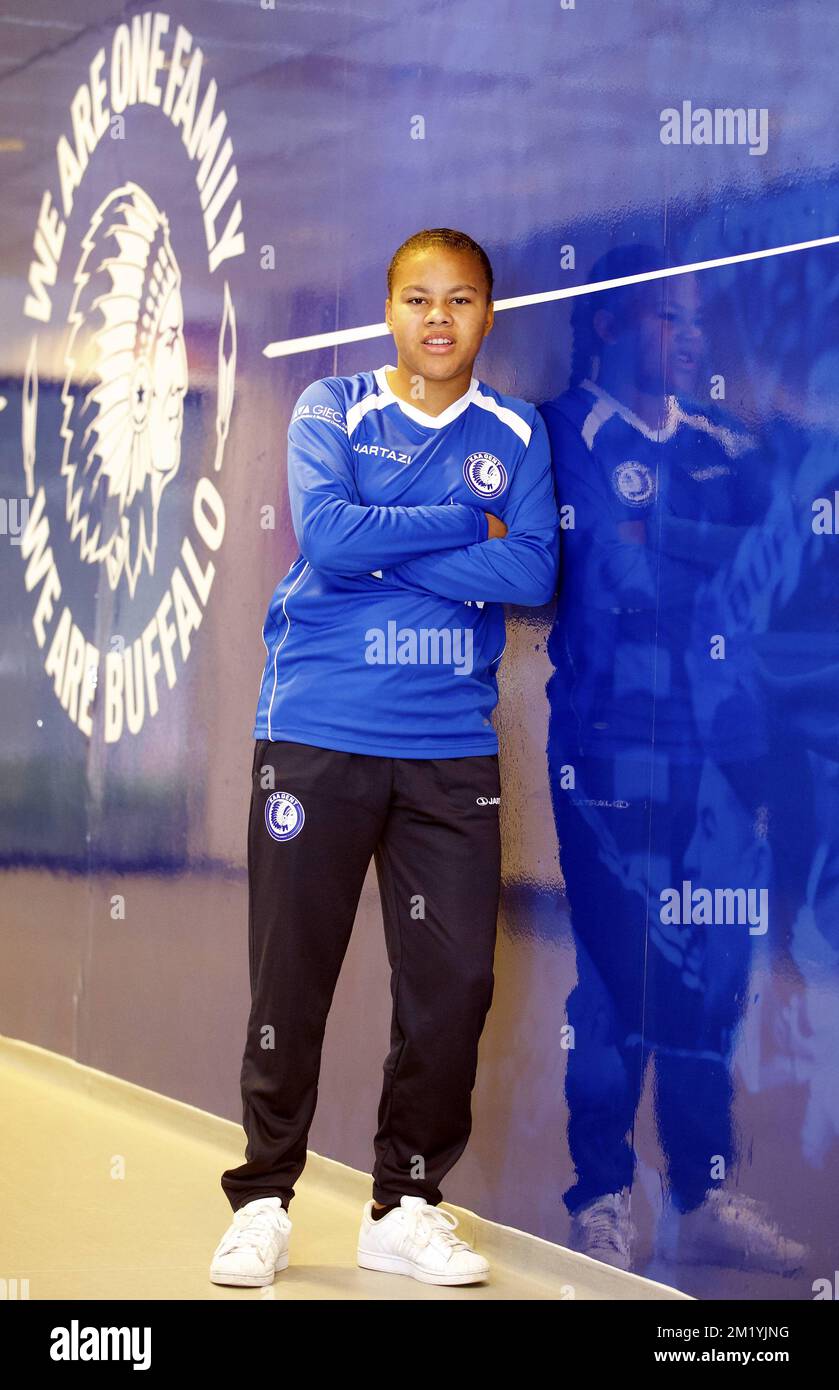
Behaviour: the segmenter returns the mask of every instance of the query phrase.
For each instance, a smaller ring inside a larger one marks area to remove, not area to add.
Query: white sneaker
[[[595,1198],[572,1214],[569,1244],[572,1249],[620,1269],[631,1270],[632,1243],[637,1233],[631,1220],[629,1193],[626,1189]]]
[[[686,1214],[680,1213],[669,1200],[664,1204],[657,1233],[657,1252],[668,1261],[689,1264],[712,1264],[786,1275],[794,1274],[802,1268],[809,1254],[807,1247],[783,1235],[778,1226],[768,1215],[763,1204],[741,1192],[712,1188],[699,1206]]]
[[[452,1235],[459,1220],[451,1213],[429,1204],[423,1197],[405,1195],[399,1206],[376,1221],[372,1219],[372,1198],[365,1204],[358,1241],[357,1262],[360,1267],[385,1272],[410,1276],[424,1283],[447,1285],[469,1284],[483,1279],[489,1274],[489,1263],[464,1241]]]
[[[288,1246],[292,1223],[279,1197],[264,1197],[255,1199],[236,1210],[232,1222],[222,1238],[213,1256],[210,1268],[210,1280],[217,1284],[243,1286],[264,1286],[272,1283],[276,1272],[287,1268],[289,1261]]]

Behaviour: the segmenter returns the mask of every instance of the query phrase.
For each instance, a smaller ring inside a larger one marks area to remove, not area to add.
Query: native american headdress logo
[[[130,181],[110,194],[97,208],[83,242],[69,317],[70,330],[65,358],[62,476],[66,477],[66,516],[83,561],[104,563],[110,587],[116,589],[124,573],[132,597],[144,562],[153,573],[157,545],[158,513],[162,492],[178,471],[188,375],[180,269],[172,248],[167,217],[141,187]]]

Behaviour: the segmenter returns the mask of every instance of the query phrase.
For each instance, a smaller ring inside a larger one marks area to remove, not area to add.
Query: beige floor
[[[211,1255],[232,1214],[218,1183],[221,1171],[243,1161],[243,1134],[240,1126],[16,1040],[0,1038],[0,1095],[5,1137],[0,1164],[2,1215],[0,1222],[0,1274],[18,1282],[17,1295],[34,1300],[160,1299],[461,1300],[681,1299],[687,1296],[665,1286],[617,1271],[570,1251],[444,1203],[460,1220],[458,1231],[490,1260],[491,1276],[484,1284],[452,1289],[421,1284],[415,1279],[362,1270],[354,1262],[362,1205],[369,1195],[370,1176],[311,1153],[292,1206],[291,1263],[267,1289],[233,1289],[212,1285],[207,1274]]]

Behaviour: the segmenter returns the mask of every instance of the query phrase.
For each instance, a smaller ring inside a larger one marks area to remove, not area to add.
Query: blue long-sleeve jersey
[[[505,643],[504,603],[542,606],[554,595],[558,565],[558,522],[547,430],[534,405],[496,391],[474,377],[467,392],[436,417],[393,395],[385,366],[375,371],[314,381],[298,398],[288,430],[288,485],[292,522],[300,551],[272,596],[262,632],[267,652],[252,736],[384,756],[451,757],[497,753],[498,741],[490,718],[498,698],[496,674]],[[505,538],[488,540],[487,511],[501,517],[509,530]]]
[[[762,480],[765,464],[757,441],[723,411],[670,398],[667,421],[655,431],[598,384],[587,378],[539,407],[551,440],[558,505],[573,509],[574,523],[564,533],[560,595],[547,649],[555,671],[546,688],[563,738],[585,752],[614,756],[633,748],[651,747],[675,761],[691,762],[704,755],[700,731],[720,707],[726,715],[712,742],[717,758],[757,757],[762,747],[749,638],[714,605],[714,579],[729,566],[748,531],[758,525],[768,502]],[[726,634],[726,660],[711,660],[709,643],[714,633]]]

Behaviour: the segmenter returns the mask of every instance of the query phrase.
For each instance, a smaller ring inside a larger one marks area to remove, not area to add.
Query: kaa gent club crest
[[[294,838],[302,829],[305,818],[304,808],[298,799],[290,793],[283,791],[276,791],[267,798],[265,808],[265,818],[268,831],[276,841],[285,841]]]
[[[507,485],[507,472],[502,462],[494,455],[484,452],[476,452],[469,455],[463,465],[464,478],[471,490],[484,500],[498,496]]]
[[[616,465],[612,475],[612,483],[615,491],[622,501],[631,505],[640,506],[647,505],[654,497],[656,490],[656,481],[653,471],[646,463],[635,460],[629,460]]]
[[[204,615],[216,569],[212,558],[224,538],[225,507],[215,479],[221,471],[232,409],[236,360],[236,321],[228,283],[223,277],[218,287],[219,320],[214,432],[207,459],[190,458],[189,489],[174,547],[160,556],[161,516],[181,464],[184,416],[189,387],[189,338],[183,300],[184,255],[195,248],[182,245],[159,196],[143,178],[100,189],[88,225],[71,233],[75,192],[88,177],[93,183],[109,161],[96,148],[109,132],[123,137],[126,108],[142,104],[159,125],[168,160],[183,162],[183,185],[194,190],[196,213],[203,223],[210,276],[245,249],[236,169],[224,111],[217,108],[217,83],[204,77],[204,58],[188,30],[151,11],[115,27],[110,47],[97,51],[71,103],[70,136],[61,133],[56,148],[56,185],[42,195],[23,313],[39,325],[51,325],[56,302],[65,304],[68,279],[72,288],[66,322],[49,331],[45,357],[60,355],[62,389],[58,438],[49,409],[39,413],[38,333],[32,337],[25,374],[22,415],[23,469],[30,514],[20,542],[27,591],[34,594],[33,628],[47,674],[68,717],[88,739],[96,727],[106,743],[140,731],[178,679]],[[98,622],[94,633],[92,614],[73,613],[67,594],[96,590]],[[71,563],[94,570],[92,586],[59,572],[55,548]],[[51,541],[52,527],[66,527],[61,547]],[[114,633],[109,613],[119,614],[119,633]],[[131,145],[123,158],[131,172]]]

